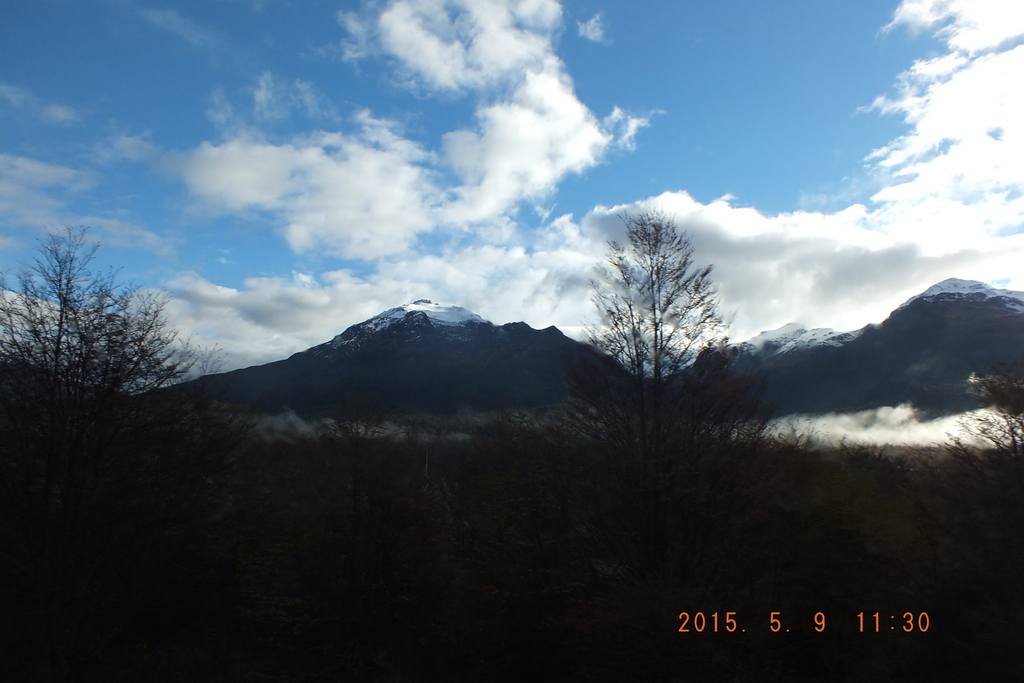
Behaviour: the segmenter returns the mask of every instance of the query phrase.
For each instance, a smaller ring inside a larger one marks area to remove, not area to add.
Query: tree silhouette
[[[713,267],[696,265],[691,240],[666,216],[650,212],[625,218],[628,244],[611,243],[607,263],[592,284],[602,324],[589,327],[591,349],[570,366],[568,379],[572,398],[566,421],[582,440],[589,441],[603,490],[594,499],[593,525],[586,534],[599,548],[600,559],[615,571],[667,578],[689,575],[706,559],[726,517],[747,504],[749,496],[737,494],[740,464],[759,452],[768,416],[761,402],[759,379],[734,373],[710,275]]]
[[[621,430],[615,437],[651,454],[662,446],[666,424],[672,421],[672,411],[679,403],[672,394],[678,389],[683,370],[690,366],[701,352],[709,350],[724,339],[724,326],[718,312],[718,301],[710,277],[712,266],[697,266],[693,259],[694,248],[687,235],[678,229],[671,218],[655,212],[645,212],[635,216],[623,216],[628,244],[610,243],[606,266],[599,269],[599,278],[591,280],[594,302],[601,316],[600,324],[588,326],[589,342],[608,359],[590,358],[588,365],[619,371],[599,373],[605,385],[600,391],[611,397],[629,419],[618,421]],[[577,383],[578,397],[586,400],[596,394]]]
[[[130,626],[170,594],[160,595],[181,555],[171,556],[212,495],[233,437],[221,418],[201,410],[201,399],[173,390],[200,357],[167,326],[162,298],[116,282],[113,274],[89,271],[97,247],[88,245],[85,229],[69,229],[47,237],[33,266],[19,275],[12,291],[0,277],[0,517],[0,600],[6,607],[6,645],[19,650],[5,659],[9,666],[21,660],[34,676],[57,678],[115,646],[122,647]]]

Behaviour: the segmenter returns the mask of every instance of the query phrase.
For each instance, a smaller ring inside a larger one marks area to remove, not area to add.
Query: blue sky
[[[593,317],[587,283],[609,240],[621,236],[620,214],[651,208],[668,212],[693,237],[698,261],[713,264],[722,302],[738,340],[792,321],[847,330],[881,319],[904,299],[947,277],[970,278],[1024,290],[1024,8],[1008,0],[862,0],[762,2],[615,2],[532,0],[231,1],[37,0],[6,3],[0,11],[0,269],[10,273],[31,259],[40,236],[63,225],[87,225],[103,246],[99,259],[140,285],[168,290],[171,322],[202,345],[222,348],[226,368],[273,360],[313,345],[386,308],[422,297],[462,305],[497,323],[517,320],[574,331]]]

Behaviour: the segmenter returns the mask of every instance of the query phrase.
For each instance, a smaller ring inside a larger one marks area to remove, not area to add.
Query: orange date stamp
[[[908,611],[901,615],[876,612],[869,614],[862,612],[841,622],[858,628],[860,633],[869,632],[879,633],[887,631],[917,632],[922,633],[927,632],[931,625],[928,612],[913,613]],[[738,612],[730,611],[722,613],[717,611],[706,614],[702,611],[692,613],[683,611],[679,615],[680,625],[678,631],[682,633],[729,632],[747,632],[737,616]],[[819,611],[813,615],[813,625],[808,619],[791,621],[787,619],[787,623],[800,630],[813,630],[819,633],[824,632],[828,623],[825,613]],[[752,629],[768,627],[772,632],[790,632],[791,628],[783,625],[782,612],[772,611],[766,625],[763,621],[758,625],[752,622],[748,624]]]

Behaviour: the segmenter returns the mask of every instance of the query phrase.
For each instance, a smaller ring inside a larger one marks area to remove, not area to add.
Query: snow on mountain
[[[367,336],[385,329],[412,316],[423,316],[435,325],[447,328],[463,327],[469,323],[480,323],[485,324],[489,322],[478,315],[460,306],[438,304],[426,299],[419,300],[386,310],[365,321],[352,326],[320,347],[341,348],[352,344],[356,344]]]
[[[997,288],[978,281],[949,278],[932,286],[923,292],[907,300],[897,310],[904,308],[914,301],[920,299],[953,298],[962,297],[985,300],[998,297],[1004,298],[1007,306],[1019,311],[1024,311],[1024,292]]]
[[[463,325],[468,322],[487,323],[485,319],[460,306],[438,304],[426,299],[420,299],[413,302],[387,310],[361,324],[365,325],[370,324],[376,330],[382,329],[405,317],[410,313],[421,311],[435,324],[446,325]]]
[[[830,328],[807,329],[798,323],[790,323],[777,329],[763,332],[740,344],[740,349],[745,352],[771,356],[781,355],[792,351],[822,346],[840,346],[858,337],[863,330],[844,332],[837,332]],[[930,287],[923,292],[909,299],[895,310],[906,308],[912,302],[919,299],[929,300],[958,298],[981,299],[1001,298],[1008,307],[1024,313],[1024,292],[997,288],[978,281],[949,278]]]
[[[741,348],[748,352],[760,353],[770,355],[780,355],[791,351],[823,346],[840,346],[856,338],[861,334],[862,330],[843,332],[838,332],[830,328],[821,328],[807,329],[798,323],[789,323],[779,328],[768,331],[764,331],[741,344]]]

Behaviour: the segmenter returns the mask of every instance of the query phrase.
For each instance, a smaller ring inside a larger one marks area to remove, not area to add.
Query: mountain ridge
[[[535,408],[564,402],[568,397],[563,377],[564,358],[582,346],[552,326],[539,331],[522,322],[496,325],[459,306],[444,306],[423,299],[388,310],[352,326],[330,340],[273,363],[240,369],[205,378],[211,389],[233,403],[256,404],[263,411],[293,410],[304,415],[327,415],[339,405],[357,402],[370,403],[393,412],[447,413],[489,411],[505,408]]]
[[[462,307],[420,299],[384,311],[350,327],[331,339],[279,361],[204,378],[230,402],[256,404],[264,411],[290,410],[320,416],[347,402],[372,402],[390,411],[440,413],[489,411],[504,408],[538,408],[568,401],[564,370],[571,356],[588,348],[552,326],[539,331],[522,322],[497,325]],[[735,369],[762,372],[768,380],[765,397],[780,415],[849,412],[910,402],[927,414],[948,414],[976,408],[966,385],[971,373],[986,372],[998,362],[1017,362],[1024,351],[1024,293],[951,277],[912,297],[891,312],[885,320],[847,333],[790,323],[736,345]]]
[[[969,390],[968,380],[972,373],[987,373],[995,364],[1020,362],[1024,351],[1024,293],[998,289],[980,282],[950,278],[931,287],[895,308],[884,321],[863,327],[841,343],[795,346],[782,353],[763,352],[752,345],[740,345],[737,360],[738,369],[762,371],[768,378],[766,397],[781,415],[850,412],[910,402],[928,416],[959,413],[978,407]]]
[[[791,351],[821,346],[840,346],[857,338],[868,328],[881,323],[871,323],[859,329],[846,331],[837,331],[832,328],[807,328],[797,322],[790,322],[778,328],[764,331],[745,341],[734,345],[744,354],[763,352],[766,347],[773,356]],[[1024,313],[1024,292],[998,288],[980,281],[948,278],[909,298],[890,313],[903,309],[918,300],[932,301],[964,298],[973,300],[1004,299],[1003,304]]]

